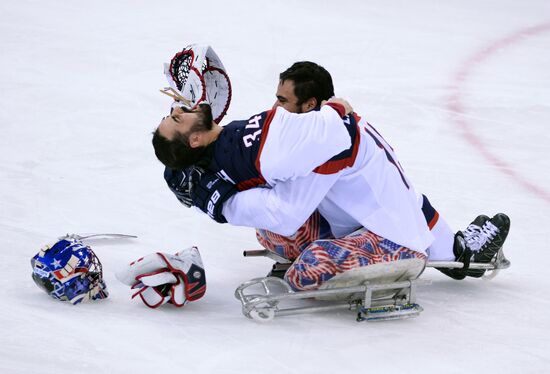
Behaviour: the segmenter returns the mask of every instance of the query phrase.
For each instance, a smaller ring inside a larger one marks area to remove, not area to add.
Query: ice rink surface
[[[0,373],[267,373],[443,373],[550,373],[550,314],[548,265],[550,206],[550,3],[544,0],[518,1],[288,1],[192,2],[170,1],[53,1],[3,0],[0,4],[0,277]],[[410,178],[456,230],[463,229],[479,214],[507,213],[513,222],[505,250],[513,266],[491,281],[472,279],[456,282],[429,268],[422,276],[434,283],[419,290],[418,301],[426,310],[416,319],[377,323],[356,323],[353,313],[341,312],[282,317],[266,325],[245,319],[232,292],[243,281],[267,274],[271,260],[241,257],[242,250],[259,248],[252,229],[217,225],[195,211],[182,208],[164,185],[161,165],[155,158],[150,144],[151,132],[168,110],[170,101],[157,92],[165,83],[161,64],[193,41],[212,45],[226,66],[233,83],[233,101],[225,121],[244,118],[271,107],[279,73],[298,60],[313,60],[332,72],[337,96],[344,97],[391,142]],[[101,260],[111,297],[104,301],[74,306],[51,299],[32,283],[29,260],[43,245],[65,233],[114,232],[138,235],[134,241],[90,241]],[[115,279],[114,272],[136,258],[155,251],[174,252],[194,244],[201,249],[209,286],[205,297],[180,309],[168,306],[152,311],[130,297],[131,291]]]

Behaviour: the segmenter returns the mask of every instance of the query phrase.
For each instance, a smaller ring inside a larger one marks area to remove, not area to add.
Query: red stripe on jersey
[[[266,118],[263,125],[262,130],[260,141],[260,144],[258,152],[255,163],[256,169],[261,177],[255,179],[261,178],[265,184],[265,180],[262,175],[261,171],[261,167],[260,158],[268,133],[270,124],[276,112],[276,109],[272,109],[267,112]],[[243,183],[245,182],[240,182]]]
[[[327,102],[329,103],[324,104],[329,106],[335,110],[341,118],[344,118],[346,115],[346,111],[344,105],[334,102]]]
[[[336,173],[345,168],[353,166],[358,152],[360,141],[360,130],[358,124],[361,119],[356,113],[353,113],[354,118],[356,121],[356,130],[355,139],[352,140],[352,150],[351,155],[345,158],[337,160],[330,160],[321,165],[314,169],[315,173],[327,175]]]
[[[428,224],[429,229],[432,230],[433,228],[436,224],[439,218],[439,214],[436,210],[435,213],[433,217],[429,223]]]
[[[240,182],[236,185],[236,187],[238,191],[242,191],[250,189],[258,186],[265,185],[266,183],[265,179],[260,175],[259,177],[250,179]]]

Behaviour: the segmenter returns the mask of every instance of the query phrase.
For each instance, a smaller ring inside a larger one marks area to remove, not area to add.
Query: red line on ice
[[[469,58],[464,61],[456,73],[453,80],[453,86],[454,91],[448,100],[447,105],[449,109],[457,114],[453,119],[455,123],[461,130],[462,137],[469,143],[492,165],[518,183],[527,190],[536,195],[540,198],[550,203],[550,193],[542,188],[531,182],[524,177],[511,166],[498,156],[492,153],[480,138],[475,135],[471,125],[465,117],[466,111],[462,105],[461,98],[460,86],[468,80],[474,68],[483,63],[490,57],[501,50],[515,45],[520,42],[530,37],[550,31],[550,22],[523,29],[496,41],[478,51]]]

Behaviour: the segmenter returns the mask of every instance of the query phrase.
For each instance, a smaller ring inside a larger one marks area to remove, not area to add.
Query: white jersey
[[[267,188],[254,188],[237,193],[224,204],[223,214],[230,224],[266,229],[285,236],[292,235],[317,208],[329,223],[334,236],[342,237],[362,227],[396,243],[425,254],[433,239],[418,203],[417,195],[411,182],[405,175],[392,149],[369,123],[355,115],[341,117],[337,110],[343,111],[340,105],[326,105],[320,111],[303,114],[292,114],[281,108],[277,108],[268,126],[258,139],[261,143],[257,161],[261,174],[267,184]]]

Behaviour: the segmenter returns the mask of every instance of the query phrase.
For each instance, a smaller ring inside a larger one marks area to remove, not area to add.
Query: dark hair
[[[213,122],[211,109],[208,104],[200,104],[198,110],[193,112],[198,113],[198,120],[187,133],[176,133],[174,137],[170,140],[161,135],[158,127],[153,133],[152,143],[155,151],[155,154],[159,161],[169,168],[181,170],[193,165],[197,164],[205,157],[207,146],[191,148],[189,141],[189,136],[195,132],[206,132],[212,130],[212,124]]]
[[[309,99],[313,97],[317,100],[319,106],[323,100],[327,100],[334,95],[334,89],[331,76],[329,72],[321,66],[315,63],[308,61],[302,61],[295,63],[285,71],[281,73],[279,77],[281,82],[288,80],[294,81],[294,93],[298,99],[297,105],[300,105]]]

